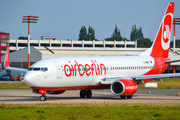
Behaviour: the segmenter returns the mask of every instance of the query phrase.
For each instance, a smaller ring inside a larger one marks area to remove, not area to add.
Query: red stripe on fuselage
[[[35,90],[41,89],[47,91],[52,91],[65,90],[69,90],[84,89],[92,89],[90,90],[95,89],[110,89],[110,85],[99,85],[95,86],[82,86],[68,87],[30,87]]]

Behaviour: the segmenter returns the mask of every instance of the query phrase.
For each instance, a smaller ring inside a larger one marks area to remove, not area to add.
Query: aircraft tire
[[[86,90],[81,90],[80,92],[80,96],[81,98],[85,98],[86,92]]]
[[[40,100],[42,101],[46,101],[47,97],[45,95],[41,95],[43,96],[40,96]]]
[[[127,99],[132,99],[132,96],[134,95],[131,95],[127,96]]]
[[[87,90],[86,92],[86,96],[87,98],[91,98],[92,96],[92,91],[91,90]]]
[[[125,96],[120,96],[121,99],[125,99],[127,97]]]

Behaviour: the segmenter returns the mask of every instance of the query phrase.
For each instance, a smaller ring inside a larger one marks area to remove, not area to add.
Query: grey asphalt
[[[180,96],[176,93],[179,92],[180,92],[180,89],[138,89],[138,90],[134,95],[132,99],[121,99],[119,98],[121,97],[112,95],[112,93],[108,90],[98,90],[92,91],[93,95],[92,94],[92,98],[83,98],[83,99],[79,97],[79,90],[74,90],[66,91],[65,93],[57,95],[47,95],[47,100],[45,101],[41,101],[39,100],[40,94],[35,94],[30,90],[0,90],[0,104],[28,104],[47,103],[180,103]],[[148,93],[152,92],[151,93],[151,94]]]

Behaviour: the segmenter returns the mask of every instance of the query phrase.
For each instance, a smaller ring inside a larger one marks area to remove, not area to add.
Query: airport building
[[[8,46],[9,48],[9,40],[10,34],[9,33],[1,32],[0,32],[0,56],[5,55],[6,49]],[[1,62],[1,57],[0,59],[0,64]]]
[[[41,36],[41,40],[57,40],[57,37],[49,36]]]
[[[96,40],[91,41],[87,41],[81,40],[83,41],[71,40],[56,40],[50,39],[44,40],[44,37],[43,40],[39,39],[40,40],[30,40],[30,46],[37,47],[35,48],[40,49],[45,46],[48,47],[50,47],[52,49],[57,48],[55,49],[67,48],[71,47],[72,48],[137,48],[137,41],[115,41],[117,40],[111,41],[94,41]],[[10,39],[10,50],[11,52],[14,51],[27,47],[27,40]]]
[[[61,57],[66,56],[64,57],[81,56],[119,56],[132,55],[136,56],[148,49],[149,48],[137,48],[137,42],[135,41],[76,41],[70,40],[72,41],[56,40],[30,40],[31,46],[31,65],[36,62],[40,60],[50,58],[57,57]],[[28,60],[27,49],[27,40],[21,40],[15,39],[17,40],[10,40],[10,66],[13,67],[23,68],[27,69]],[[180,72],[180,62],[176,62],[178,63],[172,63],[170,67],[166,72],[167,73]],[[10,73],[13,75],[21,74],[23,73],[6,71],[3,67],[4,63],[3,64],[4,56],[0,58],[2,59],[1,63],[2,67],[1,74],[5,74]],[[179,59],[180,56],[176,54],[172,54],[170,51],[170,58],[173,59]],[[180,49],[175,49],[179,52]]]

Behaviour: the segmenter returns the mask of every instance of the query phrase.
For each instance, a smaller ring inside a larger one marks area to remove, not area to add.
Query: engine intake
[[[118,80],[112,83],[111,86],[111,90],[112,94],[119,96],[122,95],[130,95],[134,94],[137,90],[137,84],[132,80],[121,79],[119,80]]]

